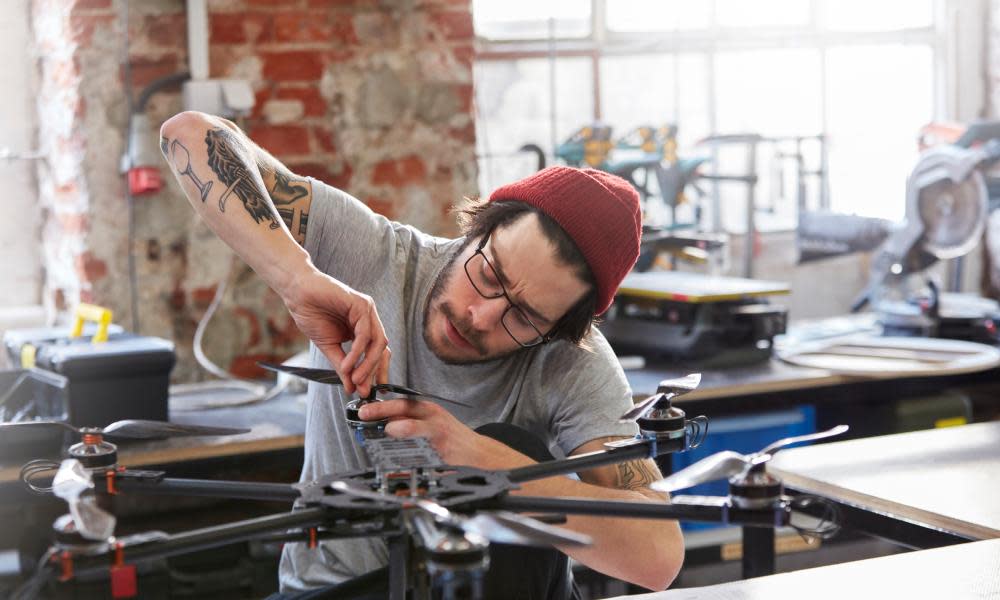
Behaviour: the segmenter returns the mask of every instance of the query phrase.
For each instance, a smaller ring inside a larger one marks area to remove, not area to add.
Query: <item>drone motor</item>
[[[117,463],[117,446],[104,440],[100,429],[92,428],[81,428],[82,441],[71,446],[68,451],[69,457],[79,460],[84,468],[95,473],[102,473],[109,469],[114,469]]]

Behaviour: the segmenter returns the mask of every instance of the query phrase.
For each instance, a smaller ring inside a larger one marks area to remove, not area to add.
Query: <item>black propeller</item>
[[[335,385],[343,385],[343,381],[337,372],[331,369],[320,369],[262,362],[256,363],[263,368],[273,371],[286,373],[320,383]],[[469,404],[435,395],[418,391],[404,386],[392,384],[378,384],[371,387],[372,392],[394,393],[406,396],[427,398],[471,408]]]
[[[188,425],[159,421],[128,419],[114,422],[102,428],[83,427],[79,428],[64,422],[56,421],[31,421],[0,424],[0,435],[17,431],[25,431],[31,429],[43,429],[55,427],[60,427],[79,434],[96,434],[131,439],[150,439],[168,437],[211,435],[233,435],[247,433],[250,429],[240,428],[212,427],[195,425]]]

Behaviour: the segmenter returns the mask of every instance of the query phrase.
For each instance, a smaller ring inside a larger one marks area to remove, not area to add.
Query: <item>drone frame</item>
[[[363,485],[386,475],[371,470],[330,476],[311,482],[292,484],[167,478],[163,471],[133,470],[113,465],[90,469],[105,478],[100,494],[114,495],[124,493],[195,496],[272,501],[305,501],[305,508],[176,534],[151,533],[74,545],[55,545],[40,563],[38,577],[50,576],[56,570],[60,581],[109,570],[109,564],[119,566],[138,561],[182,554],[267,536],[268,541],[304,542],[315,548],[319,540],[369,536],[384,537],[389,548],[389,599],[404,600],[412,575],[410,571],[414,541],[421,536],[421,527],[410,527],[412,508],[420,498],[413,489],[413,501],[366,502],[347,505],[334,482],[349,481]],[[754,506],[743,506],[731,496],[676,496],[667,504],[641,502],[519,496],[509,495],[521,483],[639,459],[652,458],[697,447],[708,433],[703,416],[685,420],[683,411],[670,407],[669,399],[677,394],[659,392],[662,397],[636,418],[641,432],[637,437],[607,443],[604,450],[502,471],[443,465],[415,469],[437,469],[442,473],[459,471],[467,481],[482,481],[483,489],[470,500],[446,501],[430,498],[457,513],[496,510],[554,515],[583,515],[697,521],[741,525],[744,537],[743,570],[746,577],[774,573],[774,528],[789,525],[794,501],[781,494]],[[370,442],[381,428],[367,427],[362,441]],[[670,427],[655,429],[666,422]]]

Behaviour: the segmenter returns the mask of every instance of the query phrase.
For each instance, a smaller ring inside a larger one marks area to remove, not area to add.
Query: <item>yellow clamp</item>
[[[91,321],[98,324],[98,330],[92,338],[92,343],[99,343],[108,341],[108,328],[112,319],[112,310],[91,304],[82,303],[77,306],[75,322],[70,337],[74,338],[82,336],[84,323],[86,321]]]

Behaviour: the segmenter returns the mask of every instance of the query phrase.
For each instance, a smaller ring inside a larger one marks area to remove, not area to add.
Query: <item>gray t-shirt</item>
[[[633,405],[627,380],[606,340],[595,328],[589,336],[589,351],[561,340],[488,362],[468,365],[443,364],[427,347],[422,332],[425,305],[433,282],[463,241],[437,238],[377,215],[356,199],[317,180],[312,180],[313,195],[305,247],[318,269],[373,298],[393,352],[388,381],[472,404],[475,408],[443,404],[458,419],[473,428],[491,422],[509,422],[535,433],[558,454],[566,455],[588,441],[607,436],[631,436],[639,432],[634,424],[619,424],[617,418]],[[368,467],[367,458],[345,423],[343,406],[347,400],[340,387],[310,383],[308,389],[304,463],[301,480]],[[356,540],[323,542],[314,550],[299,542],[285,546],[280,567],[281,590],[294,591],[336,583],[386,565],[388,557],[384,543],[374,537]],[[330,368],[329,361],[312,345],[310,351],[313,367]]]

